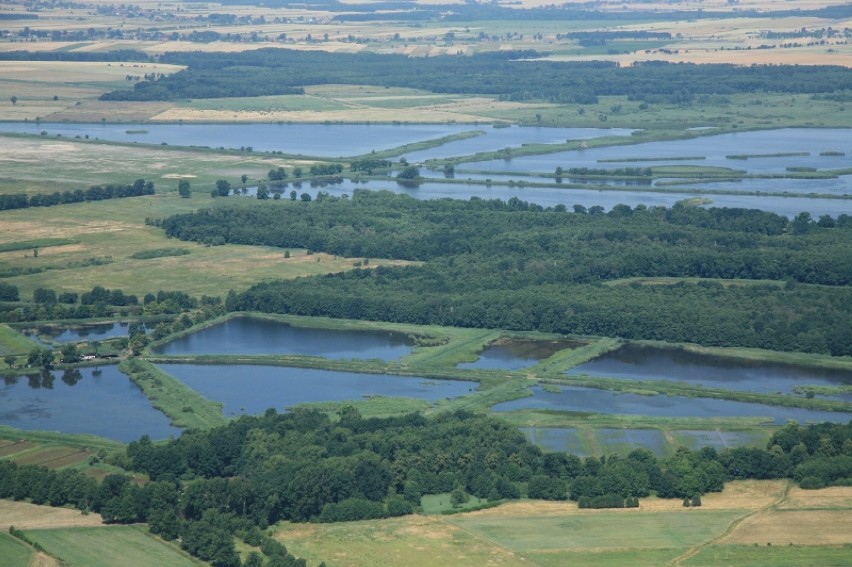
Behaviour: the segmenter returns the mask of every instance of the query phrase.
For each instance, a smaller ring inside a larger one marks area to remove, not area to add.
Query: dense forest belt
[[[612,62],[554,62],[529,59],[541,55],[535,52],[505,52],[480,54],[469,57],[444,56],[425,58],[411,58],[399,55],[357,54],[314,52],[269,48],[239,53],[170,52],[161,56],[159,62],[189,66],[184,70],[157,80],[137,82],[132,89],[118,90],[102,95],[101,100],[168,100],[288,94],[301,93],[304,86],[323,84],[352,84],[415,88],[434,92],[491,95],[512,100],[543,100],[565,103],[594,103],[600,95],[623,95],[649,102],[690,102],[695,95],[772,92],[795,93],[829,93],[848,89],[850,71],[843,67],[776,65],[741,67],[725,64],[672,64],[657,62],[637,63],[627,68]]]
[[[417,266],[357,270],[328,276],[259,284],[242,293],[229,294],[227,309],[448,326],[523,330],[695,343],[707,346],[732,346],[852,355],[852,328],[847,324],[852,310],[852,223],[847,215],[814,221],[805,213],[792,220],[759,210],[694,208],[677,205],[671,209],[617,206],[605,214],[583,214],[543,208],[520,200],[418,201],[407,196],[356,190],[351,199],[319,198],[311,202],[246,202],[157,221],[169,236],[187,240],[303,248],[344,256],[401,259],[424,262]],[[601,285],[609,280],[636,276],[787,281],[786,285],[724,286],[717,282],[614,286]]]

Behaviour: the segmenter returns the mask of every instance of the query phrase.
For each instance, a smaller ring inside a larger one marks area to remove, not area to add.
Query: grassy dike
[[[127,374],[143,391],[154,407],[166,415],[174,426],[187,429],[208,428],[224,425],[228,420],[222,413],[222,405],[208,400],[169,375],[161,371],[148,361],[135,358],[124,360],[118,368]]]
[[[717,399],[818,410],[852,412],[852,404],[843,401],[776,394],[735,391],[666,380],[626,380],[609,377],[568,376],[564,373],[569,369],[619,347],[623,341],[612,338],[602,338],[576,349],[563,350],[531,367],[516,371],[503,370],[461,369],[456,366],[459,362],[475,360],[476,355],[483,347],[502,336],[515,336],[496,330],[428,327],[355,321],[273,315],[262,317],[296,326],[357,331],[379,331],[405,333],[430,345],[415,348],[413,353],[399,361],[363,360],[337,360],[297,355],[152,355],[145,359],[150,363],[207,364],[213,365],[236,364],[298,367],[333,371],[412,376],[434,379],[477,381],[481,386],[469,395],[440,403],[442,409],[465,409],[486,411],[494,404],[531,395],[528,387],[538,384],[558,386],[578,386],[649,395],[675,395],[689,397]],[[762,360],[772,360],[776,353],[753,350],[751,357],[763,356]],[[180,413],[167,413],[173,420]],[[541,339],[553,337],[538,334]]]

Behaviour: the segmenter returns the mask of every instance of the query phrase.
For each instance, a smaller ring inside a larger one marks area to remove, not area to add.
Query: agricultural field
[[[33,555],[33,551],[28,546],[5,532],[0,535],[0,554],[3,558],[4,566],[9,567],[30,567]]]
[[[573,503],[523,501],[476,512],[466,512],[447,516],[429,515],[387,520],[326,525],[281,524],[277,528],[276,537],[296,553],[307,558],[323,558],[331,564],[353,567],[380,564],[385,557],[385,564],[431,565],[452,563],[458,565],[511,565],[520,563],[543,566],[572,564],[595,565],[616,565],[628,561],[634,565],[659,565],[663,564],[710,565],[719,560],[747,564],[772,564],[795,565],[808,558],[825,559],[827,565],[839,565],[850,558],[848,526],[852,511],[849,505],[829,513],[817,509],[809,519],[818,522],[814,529],[824,535],[810,543],[794,541],[793,531],[802,524],[790,522],[786,528],[781,524],[761,534],[764,538],[755,548],[752,523],[774,525],[774,517],[795,512],[779,511],[785,506],[806,507],[824,500],[821,491],[793,491],[788,495],[784,481],[745,481],[728,483],[722,493],[703,496],[701,508],[684,509],[679,500],[642,499],[639,509],[613,511],[581,510]],[[832,497],[850,498],[852,488],[830,489]]]
[[[206,564],[191,557],[176,546],[149,534],[144,528],[128,526],[111,526],[46,529],[24,529],[26,536],[43,547],[51,555],[73,565],[83,565],[92,567],[122,565],[161,567],[193,567]]]

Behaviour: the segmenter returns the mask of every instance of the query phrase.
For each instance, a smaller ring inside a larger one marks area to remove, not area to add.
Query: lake
[[[479,162],[464,166],[489,171],[523,171],[553,174],[557,166],[566,169],[580,167],[613,169],[626,167],[679,166],[689,165],[726,167],[754,174],[785,173],[788,167],[808,167],[826,170],[846,168],[852,155],[852,132],[848,129],[789,128],[781,129],[707,135],[690,139],[652,142],[625,146],[614,146]],[[738,155],[761,155],[747,159],[731,159]],[[788,154],[793,153],[804,155],[770,157],[771,154]],[[846,155],[825,155],[839,153]]]
[[[628,344],[568,371],[568,375],[583,375],[618,378],[629,380],[672,380],[705,387],[751,392],[791,394],[796,385],[835,386],[852,384],[852,371],[788,365],[779,363],[718,357],[675,349],[650,347]]]
[[[4,378],[0,384],[0,424],[27,430],[59,431],[65,433],[90,434],[128,443],[147,433],[153,439],[163,439],[179,435],[181,431],[171,426],[165,415],[153,408],[140,389],[114,366],[106,366],[97,371],[91,368],[82,368],[77,370],[46,372],[39,376]]]
[[[0,124],[0,132],[38,134],[46,131],[49,138],[57,136],[128,143],[237,149],[249,147],[256,151],[271,152],[333,158],[358,155],[395,148],[403,145],[432,140],[463,132],[484,131],[483,135],[454,142],[439,147],[407,154],[409,161],[496,150],[528,143],[560,143],[570,139],[587,139],[606,136],[628,136],[632,130],[618,129],[520,127],[495,128],[491,125],[429,124],[210,124],[91,123],[8,122]]]
[[[503,338],[489,345],[479,353],[479,358],[473,362],[460,363],[456,367],[464,369],[486,369],[515,370],[531,366],[561,350],[583,346],[583,342],[566,339],[545,340],[507,339]]]
[[[581,387],[565,386],[557,393],[546,392],[539,387],[534,387],[532,396],[501,403],[491,407],[495,412],[536,409],[571,412],[641,415],[668,417],[764,417],[779,425],[793,419],[801,423],[828,421],[838,423],[844,423],[852,419],[852,413],[812,410],[717,399],[659,395],[648,396]]]
[[[225,322],[175,340],[152,350],[157,354],[214,355],[300,355],[321,357],[333,359],[380,359],[384,361],[395,360],[410,353],[413,346],[405,334],[377,331],[351,331],[291,326],[286,323],[266,319],[247,317],[236,317]]]
[[[479,383],[470,381],[436,380],[417,377],[358,373],[271,366],[241,365],[216,365],[160,364],[159,368],[173,376],[207,398],[224,404],[224,413],[229,416],[244,413],[255,414],[262,413],[271,407],[281,411],[301,403],[356,400],[371,396],[419,398],[432,402],[442,399],[462,396],[476,389]]]

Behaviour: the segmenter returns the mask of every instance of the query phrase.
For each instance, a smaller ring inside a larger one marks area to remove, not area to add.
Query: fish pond
[[[21,332],[25,335],[41,342],[53,342],[60,343],[107,340],[113,338],[128,337],[129,323],[125,322],[107,323],[88,324],[71,326],[60,326],[48,325],[25,329]]]
[[[731,168],[753,174],[784,174],[791,168],[807,168],[819,170],[834,170],[848,167],[848,156],[852,155],[852,132],[848,129],[790,128],[782,129],[706,135],[690,139],[650,142],[625,146],[610,146],[475,163],[476,169],[494,171],[526,171],[552,174],[559,166],[566,171],[570,168],[610,168],[694,165]]]
[[[767,393],[793,394],[794,387],[803,385],[822,386],[852,385],[852,371],[799,366],[770,362],[718,357],[671,348],[659,348],[628,344],[572,369],[567,374],[617,378],[629,380],[662,380],[677,381],[708,388]]]
[[[406,335],[400,333],[373,331],[353,331],[290,326],[286,323],[265,319],[249,317],[237,317],[157,347],[153,351],[158,354],[178,355],[300,355],[322,357],[332,359],[379,359],[385,361],[394,360],[411,353],[412,343]]]
[[[163,439],[180,434],[180,430],[169,425],[168,418],[152,406],[139,387],[114,366],[107,366],[99,369],[86,368],[47,372],[32,376],[6,377],[0,383],[0,424],[27,430],[43,430],[77,434],[91,434],[123,442],[129,442],[147,433],[152,439]]]
[[[659,395],[641,395],[632,393],[616,392],[592,388],[565,386],[558,392],[548,392],[538,387],[533,388],[532,396],[497,404],[491,408],[497,412],[520,410],[543,410],[611,414],[642,415],[658,417],[761,417],[780,425],[792,419],[802,423],[830,421],[838,424],[852,420],[852,413],[815,410],[717,399]]]
[[[436,380],[416,377],[358,373],[272,366],[232,365],[160,364],[158,367],[207,398],[222,403],[225,415],[252,414],[262,413],[270,408],[282,410],[304,403],[355,400],[376,396],[416,398],[432,402],[442,399],[463,396],[478,388],[478,383],[470,381]]]
[[[482,369],[515,370],[531,366],[561,350],[577,348],[585,343],[568,339],[542,340],[520,339],[501,339],[489,345],[479,353],[479,358],[473,362],[460,363],[456,367],[464,369]]]

